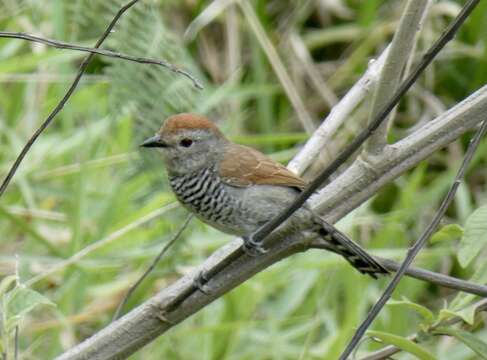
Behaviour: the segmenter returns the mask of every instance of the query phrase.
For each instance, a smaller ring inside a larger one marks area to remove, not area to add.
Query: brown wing
[[[255,184],[294,187],[302,191],[306,184],[301,178],[282,165],[274,161],[258,151],[245,146],[234,144],[229,144],[224,157],[220,165],[219,174],[223,180],[227,184],[239,187],[245,187]]]

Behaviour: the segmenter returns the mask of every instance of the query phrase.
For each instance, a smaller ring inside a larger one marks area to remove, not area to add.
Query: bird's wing
[[[274,161],[258,151],[245,146],[234,144],[230,144],[226,150],[225,155],[220,164],[219,170],[219,174],[225,183],[238,187],[246,187],[254,184],[283,186],[292,187],[303,190],[306,185],[305,181],[282,165]]]

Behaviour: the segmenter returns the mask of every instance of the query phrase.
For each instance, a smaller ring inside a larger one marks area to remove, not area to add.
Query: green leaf
[[[458,256],[459,263],[464,268],[468,266],[471,262],[487,244],[487,206],[482,206],[473,212],[466,221],[464,234],[461,240]]]
[[[454,337],[463,343],[476,353],[481,359],[487,360],[487,344],[472,334],[466,331],[457,329],[447,328],[439,328],[434,331],[435,334],[444,335],[448,335]]]
[[[434,319],[434,315],[432,311],[431,311],[427,308],[419,304],[415,303],[404,297],[401,301],[395,300],[391,300],[386,304],[389,306],[393,306],[402,307],[413,310],[414,311],[422,316],[427,323],[428,324],[429,324],[433,323]]]
[[[415,356],[421,360],[434,360],[437,358],[428,351],[416,343],[404,337],[380,331],[369,330],[366,334],[372,337],[378,338],[385,343],[396,346],[402,350],[411,354]]]
[[[456,224],[449,224],[444,226],[438,231],[434,234],[432,236],[430,240],[431,243],[435,243],[447,241],[451,241],[457,239],[462,238],[464,231],[462,227]]]
[[[439,319],[442,321],[450,319],[457,317],[459,317],[466,323],[472,326],[475,320],[475,315],[476,313],[475,308],[473,305],[460,310],[442,309],[440,310],[439,315]]]
[[[48,299],[48,298],[37,292],[28,288],[22,287],[17,287],[6,295],[7,307],[7,319],[8,323],[7,327],[10,328],[16,325],[21,318],[29,312],[33,310],[36,306],[43,305],[55,306],[55,304]]]

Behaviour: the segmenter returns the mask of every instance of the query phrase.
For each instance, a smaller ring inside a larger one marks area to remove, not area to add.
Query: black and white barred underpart
[[[234,213],[241,207],[239,201],[229,195],[225,189],[225,187],[214,168],[206,168],[197,172],[180,176],[173,176],[169,178],[170,184],[179,201],[203,218],[213,223],[220,224],[227,224],[233,222]]]

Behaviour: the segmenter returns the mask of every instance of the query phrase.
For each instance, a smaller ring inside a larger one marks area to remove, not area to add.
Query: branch
[[[240,239],[235,240],[216,251],[201,266],[161,291],[150,299],[80,344],[60,356],[58,360],[125,358],[175,325],[193,314],[260,271],[291,254],[308,249],[316,239],[307,237],[305,233],[277,238],[272,233],[270,241],[278,240],[267,253],[257,257],[249,257],[245,255],[239,257],[222,272],[216,273],[205,286],[205,293],[198,291],[194,292],[194,282],[201,271],[208,271],[239,250],[242,243]],[[383,157],[380,170],[387,173],[383,176],[363,176],[372,168],[359,166],[355,168],[354,173],[360,186],[367,190],[365,194],[359,191],[349,194],[347,187],[339,185],[344,179],[340,176],[324,189],[335,188],[337,193],[323,192],[317,196],[316,207],[326,202],[324,194],[328,196],[346,197],[349,211],[352,203],[356,206],[375,193],[379,187],[374,183],[385,184],[384,178],[389,181],[417,163],[440,147],[444,146],[479,123],[487,111],[487,86],[478,91],[449,111],[419,130],[417,134],[406,139],[396,148],[397,156]],[[341,207],[325,207],[319,211],[328,221],[335,222],[346,214]],[[174,300],[192,291],[179,306],[169,312],[167,310]],[[428,147],[422,142],[429,138]],[[432,140],[440,145],[431,145]],[[412,152],[416,148],[422,151]]]
[[[406,271],[405,275],[420,280],[443,287],[455,290],[469,293],[484,297],[487,297],[487,286],[477,284],[467,281],[431,271],[414,267],[409,267]],[[392,272],[397,272],[402,264],[389,259],[377,257],[373,257],[388,270]],[[321,239],[317,239],[310,244],[310,248],[327,250],[328,251],[334,251],[332,247]]]
[[[25,33],[17,32],[0,31],[0,38],[11,38],[20,39],[40,43],[60,49],[66,49],[100,55],[107,57],[122,59],[143,64],[152,64],[161,66],[173,72],[184,76],[191,80],[194,86],[199,89],[203,89],[203,87],[199,81],[192,75],[188,72],[179,68],[165,60],[160,60],[126,55],[121,53],[103,49],[93,48],[77,45],[37,36]]]
[[[409,59],[413,56],[416,39],[421,28],[427,11],[430,0],[409,0],[406,5],[397,29],[391,42],[390,49],[375,90],[371,105],[370,116],[370,120],[374,119],[382,108],[386,105],[390,98],[399,85]],[[381,154],[387,143],[387,135],[389,124],[393,117],[393,113],[385,120],[366,143],[366,151],[372,155]]]
[[[66,103],[72,95],[77,87],[84,73],[95,54],[91,52],[83,61],[73,82],[63,97],[53,110],[31,137],[24,146],[21,152],[16,159],[2,183],[0,187],[0,199],[21,163],[34,143],[44,130],[48,127],[55,117],[63,108]],[[110,34],[113,28],[124,13],[138,2],[140,0],[131,0],[121,8],[114,17],[102,35],[96,43],[94,48],[99,48]]]
[[[453,183],[432,220],[418,239],[409,250],[407,255],[391,281],[388,285],[379,299],[372,308],[366,318],[356,331],[354,335],[340,357],[339,360],[346,360],[360,341],[360,340],[392,295],[392,294],[409,267],[416,256],[424,246],[437,227],[453,200],[457,190],[462,181],[466,170],[481,140],[487,131],[487,120],[484,120],[481,126],[470,143],[462,163],[457,173]]]
[[[332,136],[337,130],[349,117],[359,103],[363,100],[377,80],[390,48],[388,46],[379,57],[375,61],[370,61],[370,65],[365,73],[338,103],[333,107],[328,115],[304,146],[297,156],[288,164],[288,168],[296,173],[301,174],[309,167],[319,154],[331,141]]]

